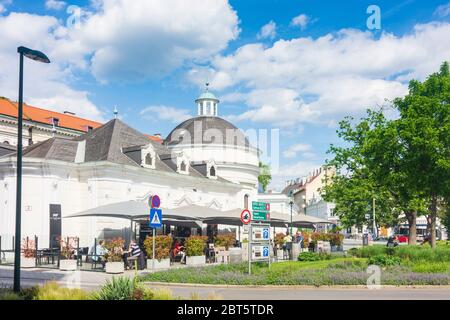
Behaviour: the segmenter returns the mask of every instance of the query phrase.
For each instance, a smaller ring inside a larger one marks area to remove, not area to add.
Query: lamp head
[[[39,51],[30,49],[22,46],[18,47],[18,53],[20,53],[32,60],[37,61],[44,63],[50,63],[50,61],[48,57],[43,53]]]

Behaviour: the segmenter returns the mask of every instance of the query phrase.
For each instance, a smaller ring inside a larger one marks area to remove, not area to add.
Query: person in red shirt
[[[184,247],[176,240],[173,251],[173,256],[176,257],[179,255],[181,255],[181,263],[185,263],[185,256]]]

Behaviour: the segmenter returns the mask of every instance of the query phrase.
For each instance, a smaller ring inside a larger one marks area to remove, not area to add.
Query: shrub
[[[123,249],[125,242],[122,238],[115,238],[110,240],[105,243],[105,247],[108,251],[105,255],[106,261],[109,262],[119,262],[123,261]]]
[[[311,241],[315,246],[317,243],[317,241],[329,241],[331,246],[341,246],[343,243],[344,237],[342,234],[336,233],[320,233],[316,232],[311,234]]]
[[[135,281],[133,279],[126,277],[114,277],[110,280],[108,280],[106,284],[102,286],[100,290],[94,295],[94,300],[131,300],[136,296],[134,296],[136,285]]]
[[[170,257],[170,252],[172,245],[172,241],[173,243],[172,237],[169,235],[160,235],[155,237],[155,257],[157,260],[166,259]],[[144,241],[144,245],[147,255],[147,256],[150,260],[153,256],[153,237],[148,236]]]
[[[75,237],[68,237],[65,239],[58,239],[58,240],[60,247],[60,255],[62,259],[66,259],[66,260],[74,258],[73,257],[73,255],[77,246],[77,241],[79,240]]]
[[[228,247],[232,247],[236,240],[235,234],[230,233],[230,234],[217,235],[214,240],[214,243],[216,247],[225,247],[227,251],[230,248]]]
[[[186,255],[189,256],[200,256],[204,255],[204,250],[206,245],[207,239],[207,237],[203,236],[190,236],[190,237],[186,239]]]
[[[275,236],[275,237],[274,241],[276,245],[281,246],[283,245],[284,241],[285,234],[283,233],[277,233]]]
[[[385,255],[377,255],[372,257],[371,256],[368,260],[368,265],[389,266],[400,265],[401,261],[400,257]]]
[[[35,258],[36,256],[36,252],[35,241],[31,239],[27,238],[23,238],[21,247],[22,255],[26,258]]]
[[[80,289],[74,289],[64,288],[60,286],[55,282],[51,281],[53,282],[48,282],[44,284],[44,286],[38,289],[35,299],[38,300],[88,300],[90,297],[88,293]]]
[[[303,238],[303,242],[302,244],[303,248],[307,248],[309,247],[310,237],[310,233],[305,231],[304,231],[301,233]]]
[[[298,261],[312,261],[327,260],[331,258],[331,255],[326,253],[322,253],[306,252],[301,252],[298,257]]]
[[[449,264],[445,262],[431,262],[433,263],[425,262],[421,262],[413,264],[412,269],[413,272],[422,273],[445,273],[449,271]]]

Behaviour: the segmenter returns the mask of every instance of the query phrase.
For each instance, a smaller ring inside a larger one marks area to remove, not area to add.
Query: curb
[[[173,287],[195,287],[214,288],[221,289],[219,288],[236,289],[317,289],[322,289],[326,290],[333,289],[353,289],[376,290],[378,289],[369,289],[364,285],[352,285],[342,286],[344,285],[328,286],[324,285],[322,286],[300,285],[235,285],[213,284],[184,283],[153,282],[143,281],[142,283],[146,285],[162,286]],[[406,285],[402,286],[388,285],[382,285],[380,289],[396,289],[400,290],[409,289],[450,289],[450,285]]]

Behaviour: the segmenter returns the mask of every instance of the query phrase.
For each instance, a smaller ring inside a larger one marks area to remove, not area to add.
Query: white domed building
[[[251,145],[242,131],[228,121],[223,119],[218,116],[218,108],[219,100],[209,91],[207,86],[206,91],[198,97],[195,101],[198,111],[198,116],[187,120],[183,122],[173,129],[164,142],[170,151],[174,153],[179,153],[188,157],[193,163],[206,162],[208,171],[214,170],[218,176],[230,181],[252,189],[257,188],[259,171],[259,154],[258,149]]]
[[[118,119],[114,119],[78,137],[68,139],[56,136],[28,147],[23,151],[22,237],[39,237],[39,246],[46,248],[55,245],[54,240],[57,236],[79,236],[81,246],[92,246],[95,238],[108,238],[120,236],[126,239],[132,236],[143,239],[148,233],[148,198],[152,195],[159,195],[164,215],[171,213],[174,218],[162,220],[165,225],[159,232],[187,235],[200,233],[205,227],[210,235],[218,226],[205,223],[199,225],[199,216],[207,217],[210,212],[239,212],[258,199],[259,152],[233,124],[219,117],[219,101],[208,89],[195,100],[198,115],[179,124],[162,143],[157,142]],[[15,223],[16,156],[14,152],[0,157],[0,233],[3,249],[11,247]],[[174,212],[181,208],[185,216],[179,218]]]

